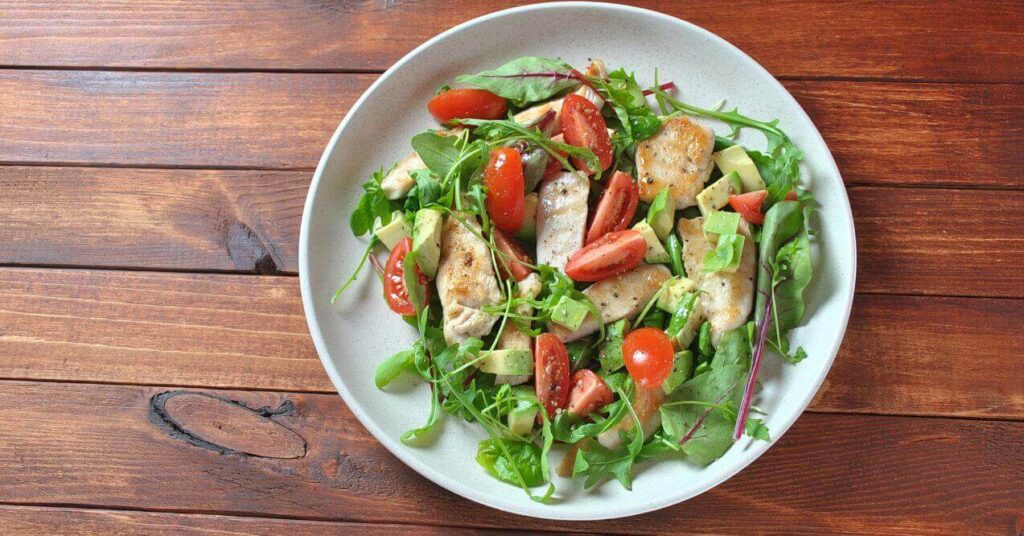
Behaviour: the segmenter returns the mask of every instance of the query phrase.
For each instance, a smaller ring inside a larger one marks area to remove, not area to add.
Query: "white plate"
[[[390,164],[409,153],[411,135],[436,126],[424,107],[435,88],[461,74],[481,71],[525,55],[558,56],[580,67],[591,57],[602,57],[611,68],[622,66],[635,71],[642,84],[650,83],[656,66],[663,81],[674,80],[679,87],[677,94],[685,101],[709,107],[723,98],[749,116],[766,119],[780,118],[780,125],[805,153],[803,184],[813,191],[819,203],[816,225],[821,231],[815,249],[815,274],[808,296],[809,305],[806,325],[794,331],[793,342],[805,347],[810,357],[797,366],[784,365],[775,357],[767,357],[760,376],[765,386],[756,403],[769,412],[766,421],[776,442],[811,401],[829,369],[843,337],[851,305],[855,273],[855,237],[850,209],[841,176],[820,134],[797,102],[766,70],[728,42],[692,24],[648,10],[598,3],[554,3],[510,9],[475,19],[436,36],[401,59],[363,94],[333,134],[315,172],[302,219],[299,260],[302,298],[312,337],[326,371],[350,409],[379,441],[406,464],[439,485],[468,498],[502,510],[541,518],[586,520],[628,516],[673,505],[710,489],[746,467],[771,445],[746,438],[706,469],[675,460],[647,464],[638,469],[632,492],[611,481],[587,493],[570,480],[557,480],[559,501],[554,506],[534,503],[519,489],[497,481],[475,463],[476,444],[485,435],[479,427],[449,418],[437,444],[420,450],[401,445],[399,435],[424,423],[430,403],[425,385],[400,394],[381,392],[372,383],[375,364],[414,341],[414,331],[387,309],[381,297],[380,284],[368,269],[337,305],[329,303],[332,293],[353,269],[367,242],[352,237],[346,221],[361,191],[360,185],[378,166]],[[746,132],[741,142],[763,147],[763,138],[755,132]],[[720,134],[727,130],[711,122]]]

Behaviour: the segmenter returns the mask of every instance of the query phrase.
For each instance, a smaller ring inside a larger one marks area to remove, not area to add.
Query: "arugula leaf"
[[[590,169],[602,169],[599,158],[589,149],[552,141],[548,138],[537,128],[529,128],[511,120],[458,119],[452,122],[461,125],[474,127],[474,134],[483,138],[493,145],[500,145],[519,140],[523,140],[538,146],[548,153],[550,158],[554,158],[567,170],[574,169],[566,156],[578,158]]]
[[[570,357],[570,366],[573,371],[585,368],[587,364],[593,356],[594,348],[591,342],[590,338],[584,338],[565,344]]]
[[[490,438],[480,442],[476,458],[478,463],[499,480],[518,486],[534,487],[544,484],[547,480],[542,471],[541,459],[542,455],[541,448],[531,442],[515,441],[505,441],[495,438]]]
[[[579,76],[569,64],[557,59],[532,56],[515,59],[493,70],[483,72],[473,75],[463,75],[456,78],[457,82],[478,87],[510,100],[519,107],[530,103],[546,100],[565,90],[577,87],[582,83]]]
[[[622,353],[622,346],[625,334],[628,330],[628,320],[622,319],[606,326],[606,335],[598,349],[598,356],[601,368],[606,374],[612,373],[622,368],[624,364]]]
[[[416,184],[413,189],[409,192],[407,199],[411,199],[415,198],[418,202],[418,206],[414,207],[410,207],[407,201],[406,209],[415,211],[438,202],[442,194],[442,188],[437,178],[434,173],[428,170],[412,170],[408,173],[415,180]]]
[[[614,111],[621,124],[625,134],[628,146],[649,138],[657,133],[661,126],[661,122],[648,105],[642,90],[633,75],[620,68],[610,73],[607,80],[596,80],[597,86]]]
[[[636,387],[628,375],[620,374],[609,377],[606,381],[622,402],[634,424],[627,432],[620,432],[627,439],[617,449],[610,450],[595,442],[589,445],[587,449],[580,449],[577,453],[572,476],[584,478],[584,488],[590,488],[607,477],[612,476],[627,489],[631,489],[632,479],[632,467],[639,458],[644,444],[644,437],[642,424],[634,409],[631,400]]]
[[[352,273],[335,293],[331,299],[332,305],[355,280],[361,271],[370,255],[372,254],[375,247],[380,241],[375,235],[371,235],[371,239],[367,246],[356,267]]]
[[[350,215],[349,224],[354,236],[361,236],[369,232],[378,218],[380,219],[382,224],[386,224],[390,222],[392,211],[396,208],[386,196],[381,187],[381,183],[385,175],[383,167],[372,174],[371,178],[362,185],[364,192]]]
[[[745,433],[757,439],[768,442],[771,441],[768,427],[767,427],[762,419],[758,418],[748,418],[745,427]]]

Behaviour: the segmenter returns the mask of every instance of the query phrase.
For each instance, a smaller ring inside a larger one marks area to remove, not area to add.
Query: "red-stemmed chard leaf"
[[[495,69],[472,75],[458,76],[457,82],[478,87],[510,100],[520,106],[548,99],[565,90],[579,86],[585,79],[570,65],[558,59],[531,56],[515,59]]]
[[[773,300],[772,293],[768,292],[765,298],[764,311],[758,333],[757,343],[752,358],[749,376],[741,401],[733,434],[734,442],[742,437],[751,405],[758,372],[764,351]],[[771,278],[771,268],[768,264],[764,263],[769,275]]]
[[[658,88],[662,91],[668,91],[674,89],[676,86],[672,81],[662,84]],[[643,91],[643,96],[649,96],[654,94],[655,90],[651,89],[647,89]]]

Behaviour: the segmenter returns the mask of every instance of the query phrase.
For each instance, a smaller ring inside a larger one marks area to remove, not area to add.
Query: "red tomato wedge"
[[[487,189],[486,208],[495,226],[502,231],[513,234],[519,230],[525,214],[525,188],[522,158],[519,152],[513,148],[501,148],[492,152],[487,166],[484,171],[483,184]]]
[[[729,197],[729,205],[745,220],[750,223],[761,225],[764,221],[765,215],[761,208],[768,194],[767,190],[760,190],[737,195],[733,195]],[[785,196],[784,200],[789,201],[797,201],[798,197],[796,191],[791,191]]]
[[[515,259],[532,264],[533,262],[522,246],[513,238],[512,238],[496,228],[493,232],[495,245],[499,251]],[[518,283],[534,272],[531,268],[513,260],[508,259],[504,259],[504,264],[508,266],[509,273],[506,273],[500,259],[498,264],[502,279],[506,279],[511,275]]]
[[[613,401],[613,393],[604,380],[596,373],[588,369],[581,369],[574,373],[571,380],[571,389],[567,409],[569,413],[581,416],[586,416],[597,411]]]
[[[545,409],[549,417],[553,417],[556,410],[566,407],[570,392],[570,363],[567,349],[558,337],[550,333],[544,333],[535,338],[535,388],[538,399]]]
[[[411,237],[407,237],[400,242],[396,246],[392,251],[385,266],[383,283],[385,297],[390,309],[401,315],[406,316],[415,314],[415,307],[411,301],[404,277],[404,263],[406,256],[412,248],[413,243]],[[420,268],[415,268],[419,282],[425,289],[427,301],[429,301],[429,288],[426,277],[421,273]]]
[[[446,123],[454,119],[500,119],[506,116],[508,104],[505,99],[483,89],[450,89],[434,96],[428,103],[427,109],[439,122]]]
[[[660,329],[649,327],[633,330],[624,338],[622,349],[622,355],[628,372],[640,387],[647,389],[654,389],[659,387],[672,371],[674,363],[674,354],[671,342],[665,332]]]
[[[767,190],[760,190],[737,195],[733,195],[729,197],[729,204],[746,221],[753,224],[763,224],[765,215],[761,211],[761,207],[767,195]]]
[[[642,262],[646,252],[646,243],[640,231],[631,229],[607,233],[597,240],[574,253],[568,260],[565,266],[565,272],[572,280],[586,282],[595,282],[633,269]]]
[[[607,168],[611,165],[613,157],[613,150],[606,123],[600,111],[595,105],[585,98],[574,93],[565,98],[561,114],[561,122],[562,132],[568,144],[589,149],[600,159],[601,170],[590,170],[582,160],[574,157],[573,161],[575,166],[589,175],[593,175]]]
[[[620,231],[627,228],[634,217],[639,201],[639,188],[628,173],[617,171],[610,179],[594,211],[593,221],[586,236],[585,244],[591,244],[609,232]]]

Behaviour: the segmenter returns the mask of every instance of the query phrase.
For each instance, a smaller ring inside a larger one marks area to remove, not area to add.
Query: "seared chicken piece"
[[[642,265],[630,271],[599,281],[582,291],[600,311],[603,323],[607,324],[625,318],[632,318],[639,314],[645,305],[671,275],[670,271],[663,265]],[[574,341],[599,330],[600,325],[594,315],[588,315],[578,329],[572,331],[554,324],[549,325],[549,329],[564,342]]]
[[[637,144],[636,161],[640,198],[649,204],[663,189],[668,188],[678,210],[696,205],[696,195],[701,192],[712,171],[712,156],[715,140],[714,132],[709,128],[692,121],[685,116],[678,116],[665,122],[656,135]]]
[[[552,121],[548,123],[550,128],[546,128],[544,132],[549,133],[555,126],[559,125],[559,117],[564,99],[560,98],[555,100],[543,103],[526,109],[513,116],[513,119],[518,123],[524,125],[531,125],[535,123],[550,111],[554,111],[555,115]]]
[[[586,76],[594,78],[608,79],[607,69],[603,61],[599,59],[594,59],[582,73]],[[575,93],[585,98],[594,104],[599,110],[603,107],[605,103],[604,97],[584,83]]]
[[[649,390],[638,387],[633,400],[633,406],[642,425],[645,438],[649,438],[661,425],[661,415],[659,409],[665,395],[661,387]],[[608,430],[598,435],[597,439],[600,444],[608,449],[617,449],[622,443],[619,431],[629,432],[635,425],[632,415],[627,414],[621,421]]]
[[[498,339],[496,349],[518,349],[533,350],[532,338],[520,330],[511,319],[506,322],[505,327]],[[539,275],[532,273],[523,280],[518,282],[518,287],[516,295],[520,297],[535,298],[539,295],[542,289],[542,285]],[[495,383],[507,383],[513,385],[524,383],[530,379],[532,375],[496,375]],[[513,310],[516,314],[527,316],[533,314],[533,307],[528,304],[519,304]]]
[[[500,303],[502,298],[487,246],[483,241],[453,217],[445,217],[442,232],[441,254],[436,279],[436,283],[443,310],[443,333],[448,344],[461,342],[471,337],[481,337],[489,333],[498,317],[481,311],[484,306]],[[478,233],[482,231],[473,215],[460,214],[461,218]]]
[[[536,216],[537,262],[563,270],[568,258],[583,246],[588,214],[589,178],[581,172],[563,172],[541,184]]]
[[[417,153],[413,152],[402,161],[382,179],[381,188],[385,195],[390,200],[397,200],[403,198],[415,184],[415,180],[410,175],[410,170],[423,169],[428,168]]]
[[[683,244],[682,255],[688,278],[694,281],[702,292],[700,297],[704,313],[711,324],[712,343],[717,346],[724,333],[745,323],[752,309],[754,298],[754,280],[756,268],[757,254],[746,222],[741,220],[739,233],[745,237],[743,250],[739,266],[735,272],[717,272],[709,273],[703,271],[704,257],[716,247],[706,240],[703,231],[704,217],[699,217],[692,219],[681,219],[678,224],[678,232]]]

